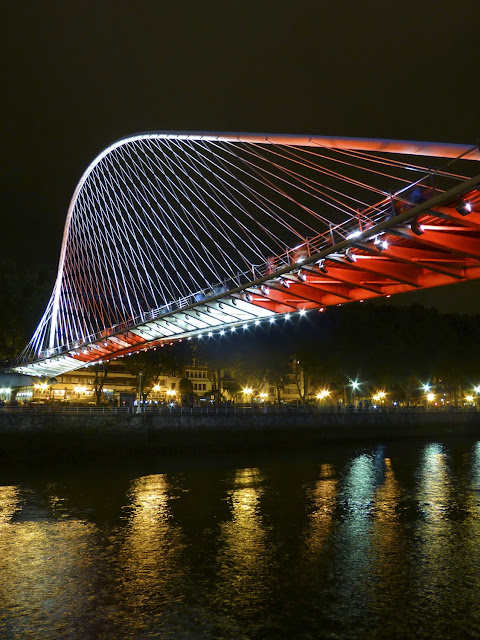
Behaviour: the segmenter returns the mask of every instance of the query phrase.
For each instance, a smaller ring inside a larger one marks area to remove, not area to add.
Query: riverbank
[[[52,458],[68,459],[117,455],[223,452],[289,449],[321,445],[325,443],[387,441],[410,438],[430,439],[457,436],[480,437],[480,412],[421,412],[411,411],[359,413],[308,412],[274,413],[238,413],[226,412],[195,414],[177,412],[139,415],[124,413],[109,413],[91,414],[3,411],[0,415],[0,459],[13,461]]]

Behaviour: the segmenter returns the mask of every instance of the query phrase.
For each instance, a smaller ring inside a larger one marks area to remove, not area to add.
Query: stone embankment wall
[[[54,457],[66,458],[143,453],[200,452],[285,449],[319,445],[330,442],[363,441],[384,441],[406,438],[440,438],[450,436],[480,436],[480,412],[462,413],[409,412],[375,413],[350,413],[234,414],[148,414],[140,416],[128,414],[102,414],[30,413],[5,411],[0,414],[0,459],[18,460]]]

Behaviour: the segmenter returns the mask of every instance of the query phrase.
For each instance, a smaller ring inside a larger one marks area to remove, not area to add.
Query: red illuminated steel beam
[[[476,259],[480,259],[480,239],[458,234],[441,231],[426,230],[419,237],[409,228],[398,227],[391,230],[390,233],[407,239],[419,244],[440,249],[448,252],[452,252],[459,255],[469,257]]]
[[[437,206],[430,213],[438,218],[460,223],[464,227],[480,231],[480,213],[474,211],[465,216],[461,214],[455,209],[451,207],[445,207]]]

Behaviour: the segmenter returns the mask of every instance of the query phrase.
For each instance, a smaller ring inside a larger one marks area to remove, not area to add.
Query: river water
[[[0,470],[0,639],[201,639],[426,638],[480,638],[480,441],[412,442],[373,446],[338,445],[303,453],[159,459],[111,464]]]

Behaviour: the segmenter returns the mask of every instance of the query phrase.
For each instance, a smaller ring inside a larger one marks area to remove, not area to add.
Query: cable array
[[[446,169],[424,166],[384,154],[290,144],[265,144],[147,134],[120,141],[100,155],[85,173],[71,203],[67,219],[58,278],[44,316],[22,359],[36,357],[46,349],[83,342],[154,310],[167,311],[174,302],[178,307],[249,283],[273,260],[286,260],[292,248],[316,246],[346,237],[352,230],[391,214],[392,202],[407,202],[412,184],[432,185],[442,191],[452,181],[462,181],[464,176]]]

